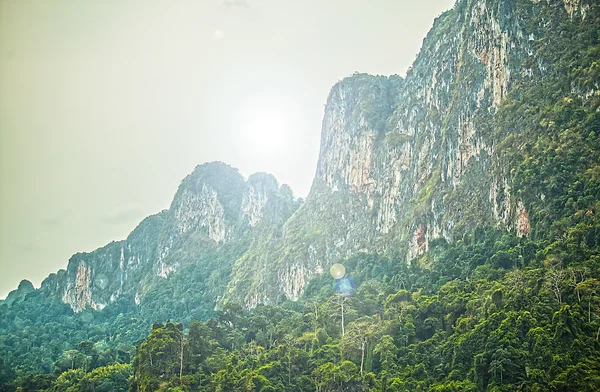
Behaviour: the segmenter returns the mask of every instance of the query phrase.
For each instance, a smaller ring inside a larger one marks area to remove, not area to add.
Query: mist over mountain
[[[125,240],[113,242],[92,252],[73,254],[66,268],[50,275],[37,290],[26,280],[0,304],[0,391],[8,390],[255,391],[478,391],[592,391],[600,389],[600,46],[600,5],[592,0],[462,0],[435,20],[407,77],[354,74],[333,85],[325,106],[317,171],[309,194],[304,201],[269,174],[257,173],[245,178],[234,168],[222,162],[203,163],[182,181],[169,208],[144,219]],[[341,262],[357,287],[353,296],[338,296],[328,269]]]

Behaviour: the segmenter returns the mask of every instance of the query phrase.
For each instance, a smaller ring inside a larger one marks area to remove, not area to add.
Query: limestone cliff
[[[150,298],[159,302],[161,295],[174,295],[178,279],[192,279],[198,295],[183,305],[190,316],[192,307],[209,308],[230,301],[242,302],[248,308],[301,297],[310,281],[326,272],[331,264],[366,253],[386,256],[399,262],[412,262],[427,251],[434,237],[452,241],[464,232],[489,225],[525,237],[536,231],[534,203],[540,204],[546,195],[526,195],[515,192],[514,174],[503,155],[503,148],[520,129],[498,126],[507,98],[520,94],[516,86],[533,85],[550,77],[562,78],[549,49],[566,45],[559,29],[566,24],[582,24],[600,8],[593,0],[459,0],[453,9],[439,16],[424,41],[420,52],[405,78],[356,74],[337,83],[330,92],[324,112],[319,159],[311,192],[303,204],[294,199],[291,189],[268,174],[258,173],[245,180],[234,168],[220,162],[200,165],[182,182],[169,208],[142,221],[125,240],[111,243],[91,253],[78,253],[70,259],[67,269],[51,275],[42,283],[42,290],[69,304],[73,310],[100,309],[127,297],[140,306]],[[591,66],[583,84],[572,83],[566,87],[583,101],[598,97],[598,73]]]
[[[99,310],[123,296],[129,296],[138,304],[142,303],[146,293],[186,265],[193,264],[209,273],[216,266],[210,263],[211,256],[221,252],[225,243],[233,243],[240,254],[247,250],[255,232],[278,221],[283,222],[293,213],[296,203],[288,186],[279,186],[274,177],[266,174],[253,174],[247,181],[233,168],[223,163],[215,162],[199,166],[183,180],[168,210],[147,218],[123,241],[113,242],[91,253],[78,253],[71,258],[66,270],[52,275],[42,283],[43,289],[58,296],[75,311],[80,311],[88,307]],[[229,265],[236,259],[230,259]]]
[[[540,49],[540,45],[552,46],[550,31],[563,22],[582,23],[593,2],[464,0],[457,2],[454,8],[437,18],[406,78],[356,74],[337,83],[330,92],[325,109],[322,128],[321,147],[314,183],[306,202],[284,226],[278,237],[254,243],[249,252],[254,256],[241,258],[234,267],[233,275],[239,274],[238,270],[260,270],[261,274],[245,276],[251,281],[231,280],[226,298],[243,301],[247,307],[275,303],[280,298],[298,299],[311,279],[322,274],[331,264],[362,252],[382,254],[399,253],[408,263],[425,252],[433,238],[442,237],[449,241],[454,240],[455,235],[482,226],[495,226],[527,237],[531,230],[527,204],[511,191],[512,178],[498,151],[501,132],[493,128],[499,108],[514,85],[534,83],[553,71],[553,64]]]

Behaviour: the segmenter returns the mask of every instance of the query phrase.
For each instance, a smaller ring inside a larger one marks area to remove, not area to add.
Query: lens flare
[[[354,294],[356,290],[356,286],[355,283],[352,278],[346,276],[342,278],[337,280],[336,281],[335,286],[335,290],[339,295],[346,296],[350,296]]]
[[[340,279],[345,276],[346,272],[345,268],[342,264],[338,263],[335,264],[330,267],[330,273],[333,278],[337,280],[338,279]]]

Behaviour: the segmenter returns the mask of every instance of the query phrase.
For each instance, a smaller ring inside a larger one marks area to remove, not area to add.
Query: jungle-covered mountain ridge
[[[590,1],[462,1],[436,20],[407,78],[355,74],[332,88],[325,110],[320,155],[312,191],[305,201],[295,200],[290,189],[264,173],[245,178],[222,162],[202,165],[184,179],[169,209],[144,220],[127,238],[88,254],[73,255],[66,270],[51,275],[37,291],[25,281],[1,304],[2,385],[9,391],[17,385],[24,390],[119,390],[393,390],[598,390],[599,317],[598,288],[600,232],[597,215],[600,197],[599,32],[598,5]],[[341,260],[359,286],[341,324],[341,299],[334,294],[327,266]],[[146,339],[151,323],[171,319],[184,324],[155,324]]]

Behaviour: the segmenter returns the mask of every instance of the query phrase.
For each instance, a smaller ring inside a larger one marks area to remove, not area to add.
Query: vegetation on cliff
[[[300,251],[325,242],[332,231],[321,218],[330,216],[337,233],[348,230],[334,206],[360,202],[360,195],[325,190],[299,208],[287,189],[279,190],[271,206],[274,225],[234,232],[241,240],[224,244],[206,237],[211,229],[184,207],[169,232],[148,231],[166,245],[171,234],[186,245],[171,252],[164,265],[178,267],[158,284],[138,279],[144,290],[141,304],[135,290],[125,291],[100,311],[87,307],[76,313],[52,289],[53,277],[45,290],[34,290],[25,282],[0,307],[0,391],[341,391],[597,391],[600,387],[600,184],[600,6],[592,2],[488,1],[480,2],[506,16],[509,11],[527,24],[522,30],[531,35],[532,54],[521,59],[522,76],[513,75],[513,83],[497,107],[481,106],[472,121],[499,157],[489,167],[506,182],[511,192],[498,191],[490,202],[474,190],[491,186],[477,170],[462,177],[461,191],[441,196],[449,218],[455,218],[453,241],[431,238],[426,249],[406,264],[406,245],[389,233],[388,253],[362,252],[339,256],[358,286],[353,297],[337,296],[330,276],[315,274],[297,303],[277,297],[278,306],[264,306],[255,298],[243,297],[258,284],[275,285],[258,267],[279,255],[311,256]],[[447,170],[437,165],[410,205],[415,216],[428,213],[430,204],[440,198],[438,178]],[[464,48],[461,78],[452,87],[452,101],[476,105],[468,85],[478,70]],[[481,202],[515,209],[523,223],[514,230],[481,218]],[[243,181],[236,179],[230,186],[236,189],[235,198],[217,192],[213,198],[229,208],[223,210],[223,222],[239,222],[238,206],[243,203]],[[441,17],[428,37],[436,40],[454,28],[450,21],[476,2],[459,1],[455,9]],[[383,132],[381,141],[399,148],[409,138]],[[333,206],[318,217],[299,212],[324,206]],[[386,107],[375,127],[384,130],[390,115]],[[378,112],[383,109],[369,100],[361,110]],[[452,117],[436,118],[448,133]],[[202,204],[192,196],[181,194],[181,201]],[[120,243],[108,246],[118,261]],[[474,202],[470,209],[461,209],[458,200]],[[526,77],[534,68],[541,76],[532,81]],[[278,242],[281,226],[290,242]],[[249,311],[237,302],[259,305]],[[203,232],[184,232],[196,224]],[[191,176],[186,183],[203,189]],[[166,211],[153,220],[171,219]],[[120,282],[114,277],[108,284],[117,288]],[[218,175],[210,180],[225,187]],[[214,229],[217,239],[228,233]],[[358,75],[361,87],[369,78]],[[99,300],[113,294],[105,289]],[[315,182],[315,189],[327,186]]]
[[[357,294],[348,298],[335,295],[332,278],[326,277],[312,282],[305,297],[300,302],[286,302],[279,306],[260,306],[250,312],[235,304],[227,304],[214,318],[184,324],[168,322],[154,324],[146,338],[138,342],[136,353],[115,349],[110,325],[96,320],[91,324],[106,333],[105,339],[94,344],[82,335],[79,345],[64,352],[53,365],[52,374],[31,376],[21,373],[16,381],[21,390],[76,391],[122,390],[141,391],[297,391],[301,390],[448,391],[466,390],[595,391],[600,383],[600,222],[595,215],[587,215],[586,221],[594,234],[574,232],[549,243],[529,240],[493,230],[478,229],[452,245],[438,240],[429,252],[412,265],[371,255],[347,260],[346,267],[358,284]],[[4,341],[12,353],[24,348],[14,335]],[[48,335],[38,336],[39,342],[56,341],[58,330],[48,329]],[[3,375],[6,391],[12,375],[5,362]],[[344,300],[344,334],[342,334],[340,304]],[[558,259],[569,248],[568,254],[587,256]],[[32,338],[27,344],[35,353],[38,343]],[[85,327],[70,327],[70,331],[86,331]]]

